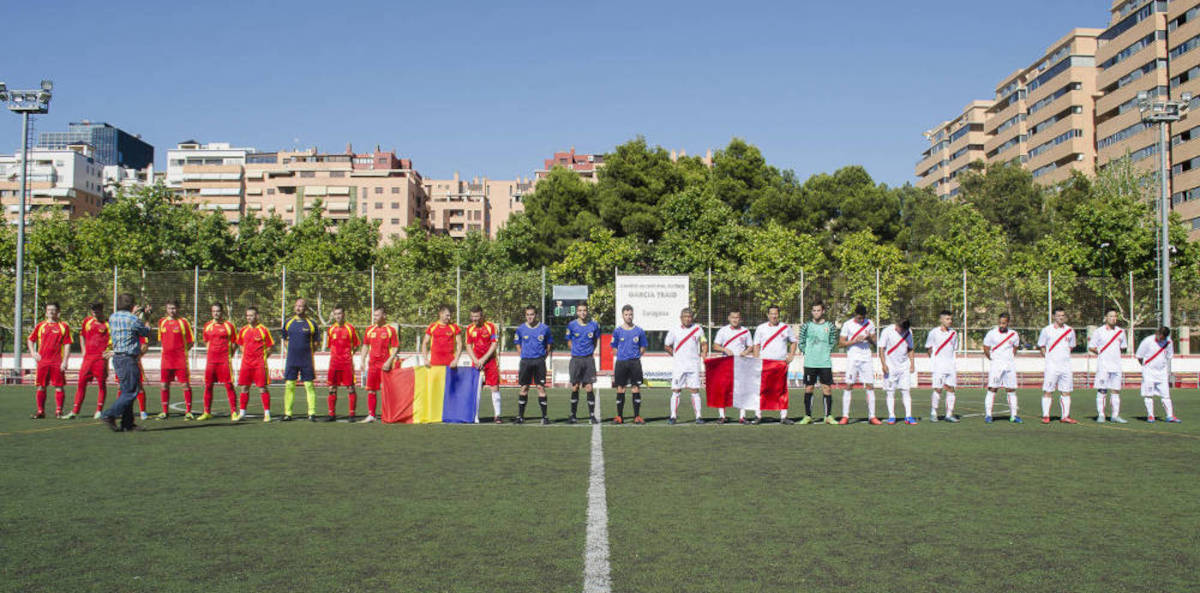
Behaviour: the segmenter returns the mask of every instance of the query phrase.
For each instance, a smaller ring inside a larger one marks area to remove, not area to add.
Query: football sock
[[[240,400],[238,408],[241,412],[245,412],[248,405],[249,397],[249,390],[240,393]]]
[[[831,415],[832,411],[832,395],[823,395],[824,413],[825,417]]]
[[[786,408],[781,410],[780,411],[780,419],[786,419],[788,414],[788,410]]]
[[[885,402],[888,413],[888,418],[895,418],[895,410],[894,412],[895,404],[894,389],[885,389]]]
[[[357,395],[356,391],[351,387],[348,393],[349,416],[355,416],[357,408]],[[477,403],[477,410],[478,408],[478,401]]]
[[[577,388],[571,392],[570,402],[571,416],[574,417],[577,415],[577,411],[579,400],[579,392]]]
[[[745,418],[746,410],[744,409],[739,409],[739,419],[743,419]]]
[[[294,407],[295,387],[295,380],[285,380],[284,405],[284,416],[291,416]]]
[[[232,384],[227,383],[225,387],[230,408],[231,412],[237,410],[237,394]]]
[[[1171,398],[1168,394],[1161,397],[1165,412],[1166,418],[1170,418],[1174,417],[1173,408],[1173,403]]]
[[[548,403],[546,395],[539,395],[538,400],[538,404],[540,408],[542,418],[546,418],[548,410]]]
[[[804,395],[805,416],[812,416],[812,409],[813,393],[807,391]]]
[[[160,395],[162,411],[163,414],[167,414],[169,411],[169,388],[163,387],[160,391]]]
[[[873,389],[866,389],[866,398],[868,410],[869,417],[873,418],[876,416],[875,409],[875,393]]]
[[[1019,416],[1018,411],[1018,403],[1016,394],[1010,392],[1007,397],[1008,402],[1010,410],[1010,416],[1015,417]]]
[[[61,388],[55,388],[55,394],[56,414],[61,416],[65,400],[65,391]]]
[[[617,392],[616,398],[617,416],[619,417],[623,415],[623,413],[625,402],[625,392]]]
[[[700,396],[698,392],[693,392],[691,395],[692,404],[694,409],[696,419],[701,417],[701,403]],[[786,414],[786,410],[782,413]]]
[[[932,391],[931,398],[931,418],[936,418],[940,400],[940,392],[936,389]]]
[[[852,391],[848,389],[844,391],[842,401],[842,407],[843,417],[848,417],[850,412],[852,393]]]
[[[336,392],[331,391],[327,397],[327,410],[329,416],[334,416],[336,409],[337,397]]]
[[[103,410],[106,398],[106,384],[102,382],[98,384],[98,396],[97,411],[101,411]]]
[[[1148,418],[1154,417],[1154,406],[1152,397],[1143,397],[1144,402],[1146,409]]]
[[[1112,393],[1110,397],[1111,401],[1112,416],[1119,416],[1120,412],[1121,399],[1118,393]]]
[[[264,412],[270,412],[270,394],[266,389],[262,389],[260,396]]]
[[[719,418],[724,419],[725,417],[725,409],[723,408],[718,408]]]
[[[377,393],[374,391],[367,391],[367,397],[368,411],[371,416],[376,416],[377,402]]]
[[[213,399],[213,385],[207,383],[204,385],[202,397],[203,399],[204,413],[211,413],[211,406]]]
[[[1049,417],[1052,400],[1051,397],[1044,396],[1042,399],[1042,417]]]
[[[679,402],[680,396],[678,391],[673,391],[670,397],[670,418],[677,418],[677,407]]]
[[[81,385],[77,387],[72,409],[72,413],[78,414],[81,408],[84,399],[85,393],[85,387]]]
[[[912,417],[912,402],[911,391],[907,389],[901,390],[902,397],[902,401],[905,411],[905,417]]]
[[[985,416],[989,417],[993,416],[993,409],[996,392],[992,390],[987,390],[985,397]]]
[[[955,405],[956,401],[956,396],[954,392],[947,392],[945,400],[946,404],[946,415],[949,416],[953,415]]]
[[[525,410],[528,402],[528,397],[526,393],[519,394],[518,403],[518,417],[523,418],[525,414]]]
[[[640,416],[640,412],[642,401],[641,395],[640,391],[632,393],[632,400],[634,411],[634,416]]]
[[[1097,414],[1099,418],[1103,418],[1105,415],[1105,396],[1104,392],[1098,391],[1096,397],[1096,404]]]
[[[304,384],[309,415],[314,415],[316,412],[316,390],[313,381],[305,381]]]
[[[595,409],[596,401],[594,391],[588,390],[586,393],[586,398],[590,417],[595,415]]]
[[[1062,418],[1068,418],[1070,414],[1071,396],[1067,395],[1060,395],[1060,407]]]
[[[139,389],[137,396],[139,406],[139,410],[142,414],[146,412],[146,401],[147,397],[144,389]]]
[[[500,416],[501,410],[501,394],[499,390],[494,390],[491,392],[492,404],[494,412],[494,416]],[[372,405],[372,409],[374,409],[373,404]]]
[[[183,393],[185,404],[185,413],[191,414],[192,410],[193,398],[193,394],[190,385],[185,387]]]

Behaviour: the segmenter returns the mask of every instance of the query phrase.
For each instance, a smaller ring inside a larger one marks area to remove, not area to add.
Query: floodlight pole
[[[1192,93],[1182,93],[1179,101],[1152,99],[1146,91],[1138,92],[1138,104],[1143,124],[1158,124],[1160,131],[1159,145],[1160,159],[1160,196],[1158,202],[1160,234],[1159,250],[1160,254],[1160,311],[1161,325],[1170,327],[1172,321],[1171,304],[1169,221],[1170,199],[1169,124],[1181,120],[1188,111],[1192,98]]]

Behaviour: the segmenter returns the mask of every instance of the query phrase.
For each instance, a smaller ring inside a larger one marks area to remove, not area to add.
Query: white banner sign
[[[681,310],[689,306],[689,276],[617,276],[615,285],[616,309],[616,320],[619,325],[621,318],[621,309],[626,305],[631,305],[634,310],[634,323],[645,330],[652,331],[666,331],[678,325]]]

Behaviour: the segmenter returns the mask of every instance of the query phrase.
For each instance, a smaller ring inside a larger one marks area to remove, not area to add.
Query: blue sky
[[[71,120],[107,121],[143,137],[156,147],[156,167],[165,168],[165,150],[181,140],[226,141],[263,150],[315,145],[324,151],[393,147],[425,176],[529,177],[553,151],[575,146],[579,152],[603,152],[641,133],[651,143],[699,154],[739,136],[761,147],[769,163],[794,170],[802,177],[861,163],[877,180],[897,185],[913,180],[913,165],[925,145],[921,132],[952,116],[973,98],[988,98],[999,79],[1032,61],[1072,27],[1104,27],[1109,0],[1009,0],[999,3],[949,1],[767,2],[341,2],[133,2],[4,2],[0,9],[5,49],[0,55],[0,78],[14,88],[31,88],[48,76],[56,85],[50,114],[35,121],[37,130],[63,130]],[[14,152],[20,143],[20,117],[0,113],[0,151]]]

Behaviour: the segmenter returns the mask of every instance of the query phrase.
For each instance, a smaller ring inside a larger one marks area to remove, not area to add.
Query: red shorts
[[[165,383],[175,381],[186,384],[189,382],[189,371],[185,368],[176,368],[172,369],[162,369],[160,372],[160,382]]]
[[[65,376],[61,367],[61,362],[47,363],[39,362],[36,369],[36,377],[35,384],[38,388],[48,384],[57,387],[63,387],[65,384]]]
[[[265,388],[268,384],[268,375],[266,366],[247,365],[243,363],[239,371],[238,380],[238,385],[243,386],[254,385]]]
[[[498,361],[493,357],[486,362],[481,369],[483,377],[483,385],[487,386],[498,387],[500,375],[499,374]]]
[[[211,385],[217,383],[227,384],[232,382],[230,364],[228,361],[209,361],[206,366],[204,380],[205,385]]]
[[[84,359],[79,372],[79,383],[82,384],[94,379],[97,383],[105,383],[107,379],[108,369],[108,360],[100,357],[89,359]]]
[[[382,377],[382,370],[383,362],[376,364],[369,364],[367,373],[366,384],[366,388],[371,391],[378,391],[381,389]]]
[[[327,376],[327,383],[329,387],[340,387],[338,386],[353,387],[355,384],[354,372],[352,367],[335,367],[331,366],[328,371]]]

